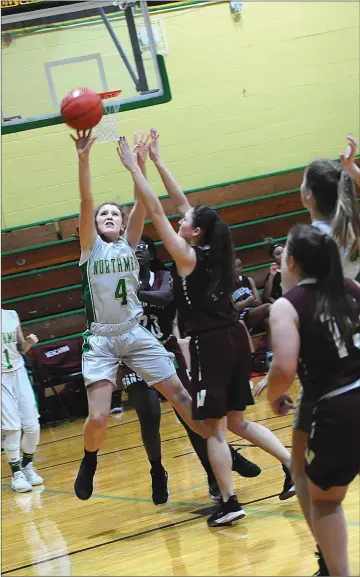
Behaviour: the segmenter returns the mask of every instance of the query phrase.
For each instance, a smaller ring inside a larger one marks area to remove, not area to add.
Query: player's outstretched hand
[[[117,149],[118,154],[121,161],[125,167],[130,171],[138,166],[137,161],[137,146],[134,147],[134,149],[131,149],[126,139],[127,138],[123,136],[119,137]]]
[[[89,130],[77,131],[77,138],[72,134],[69,135],[75,143],[76,148],[78,154],[80,158],[86,155],[88,155],[94,142],[96,139],[96,137],[92,137],[92,129]]]
[[[160,158],[159,147],[158,143],[159,139],[159,133],[155,130],[157,129],[152,129],[151,128],[150,133],[151,140],[148,146],[150,159],[154,162],[157,162]]]
[[[137,156],[137,162],[140,168],[142,168],[145,166],[148,155],[148,144],[150,137],[150,132],[144,141],[144,132],[139,134],[134,132],[134,141],[133,152],[136,152]]]

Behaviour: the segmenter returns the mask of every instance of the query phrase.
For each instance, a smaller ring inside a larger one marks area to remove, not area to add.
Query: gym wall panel
[[[164,22],[170,49],[166,61],[173,98],[169,104],[119,114],[119,129],[130,138],[135,130],[146,130],[154,126],[160,131],[163,157],[184,188],[190,189],[300,166],[317,156],[336,157],[344,146],[344,135],[349,129],[359,136],[359,10],[356,2],[245,2],[245,11],[239,22],[234,21],[227,2],[153,15]],[[79,212],[76,155],[66,127],[62,125],[3,136],[3,227],[15,226]],[[13,98],[15,112],[25,99],[45,90],[38,68],[45,34],[26,35],[26,42],[15,42],[3,52],[3,99]],[[120,164],[113,145],[97,145],[92,152],[93,191],[97,202],[110,199],[126,202],[132,198],[131,180]],[[70,29],[47,33],[48,61],[72,55],[72,43],[85,52],[95,52],[97,41],[109,42],[102,27],[97,25],[84,29]],[[151,166],[148,174],[157,192],[162,195],[165,189]]]

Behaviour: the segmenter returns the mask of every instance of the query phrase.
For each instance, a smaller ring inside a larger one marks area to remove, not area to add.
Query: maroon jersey
[[[162,342],[164,342],[169,338],[172,333],[173,324],[176,312],[175,302],[173,301],[164,306],[153,305],[143,302],[141,302],[143,309],[143,314],[140,318],[140,323],[152,333],[156,338]],[[160,290],[165,271],[161,270],[155,272],[155,276],[152,284],[149,284],[146,288],[145,286],[141,287],[141,290],[152,291],[156,291]]]
[[[355,309],[359,316],[359,322],[352,338],[345,344],[341,343],[339,336],[331,330],[331,326],[328,319],[315,320],[317,293],[316,284],[308,283],[298,284],[283,297],[289,300],[296,310],[299,318],[300,350],[298,368],[298,374],[304,390],[305,397],[314,401],[329,392],[351,384],[360,378],[360,288],[352,281],[345,279],[345,285],[346,293],[352,298]]]
[[[232,297],[235,303],[242,301],[249,297],[253,295],[253,290],[249,278],[245,276],[239,276],[234,285],[234,291]]]
[[[253,290],[250,281],[248,277],[242,275],[237,278],[234,285],[234,291],[232,295],[233,302],[235,303],[243,301],[248,297],[253,295]],[[251,307],[247,307],[241,311],[239,315],[241,320],[245,319]]]
[[[176,264],[173,269],[173,290],[179,317],[179,322],[183,328],[186,334],[194,334],[223,327],[228,326],[238,320],[238,314],[233,305],[231,295],[223,293],[212,294],[208,295],[209,276],[208,271],[208,257],[209,251],[208,247],[194,247],[196,252],[197,260],[195,268],[191,274],[186,277],[181,276],[177,273]]]

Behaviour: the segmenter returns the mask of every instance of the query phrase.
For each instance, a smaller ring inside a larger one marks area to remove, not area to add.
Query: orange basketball
[[[103,106],[101,98],[97,92],[87,88],[74,88],[65,96],[61,103],[61,114],[66,124],[70,127],[77,130],[87,130],[97,125],[103,117]]]

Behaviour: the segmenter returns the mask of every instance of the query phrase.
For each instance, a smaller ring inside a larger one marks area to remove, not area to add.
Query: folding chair
[[[64,417],[70,422],[74,420],[69,411],[64,401],[65,395],[57,390],[58,385],[63,385],[67,387],[67,390],[78,393],[83,391],[85,396],[85,390],[81,366],[82,342],[82,338],[76,338],[47,345],[37,346],[32,349],[32,363],[33,379],[38,388],[39,410],[40,413],[50,413],[51,415],[53,426],[56,426],[56,421],[53,413],[50,407],[49,397],[46,393],[46,389],[50,389]]]

